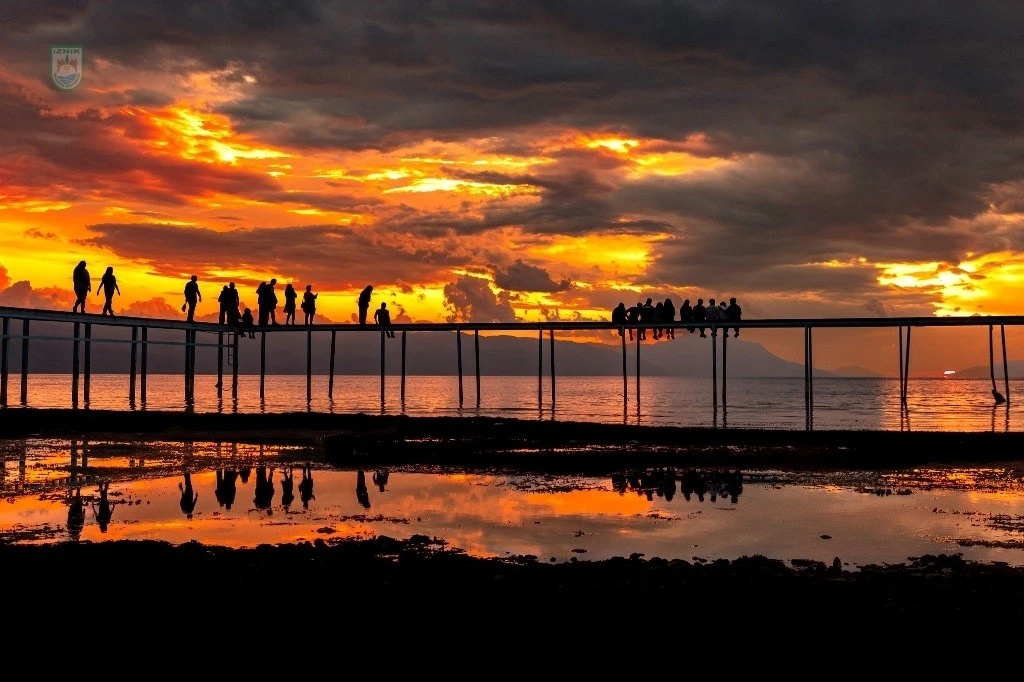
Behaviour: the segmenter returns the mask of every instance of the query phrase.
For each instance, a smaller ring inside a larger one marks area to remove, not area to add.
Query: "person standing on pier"
[[[186,322],[194,322],[194,314],[197,303],[202,301],[202,297],[198,287],[196,275],[192,275],[189,282],[184,286],[184,292],[185,302],[182,307],[182,311],[187,313]]]
[[[222,290],[218,298],[219,306],[219,314],[218,323],[223,325],[228,323],[228,316],[231,294],[227,285],[225,285]]]
[[[112,308],[112,301],[115,291],[119,296],[120,293],[112,267],[108,267],[101,279],[101,282],[97,289],[96,296],[103,290],[105,297],[105,302],[102,311],[102,315],[107,315],[114,316]]]
[[[236,326],[239,321],[239,310],[240,302],[238,290],[235,287],[234,282],[229,282],[228,289],[229,294],[227,304],[227,325]]]
[[[366,325],[367,315],[370,303],[370,300],[373,289],[372,285],[367,285],[360,294],[358,299],[359,323],[361,325]]]
[[[295,325],[295,320],[296,302],[298,295],[294,288],[292,283],[288,283],[285,288],[284,294],[285,300],[284,311],[286,316],[284,325]]]
[[[304,292],[301,306],[304,312],[304,320],[306,325],[312,325],[316,310],[316,299],[318,298],[318,294],[311,293],[311,285],[307,285]]]
[[[82,260],[75,268],[73,272],[73,286],[76,296],[76,300],[73,308],[73,312],[78,312],[85,313],[85,306],[88,296],[91,291],[91,279],[88,271],[86,268],[86,261]]]

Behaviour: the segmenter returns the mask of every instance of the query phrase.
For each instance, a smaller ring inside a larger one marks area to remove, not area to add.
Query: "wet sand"
[[[732,622],[785,622],[861,624],[898,621],[967,623],[969,618],[1018,617],[1024,613],[1024,570],[997,564],[975,564],[947,555],[910,558],[904,564],[851,569],[814,562],[793,566],[755,556],[704,564],[637,556],[598,561],[546,562],[536,557],[471,558],[425,536],[402,541],[385,538],[308,543],[238,550],[189,544],[176,546],[153,542],[104,542],[38,546],[0,545],[0,564],[13,575],[32,576],[33,584],[73,585],[76,566],[91,593],[119,602],[141,594],[157,612],[179,608],[182,595],[201,600],[264,593],[270,601],[284,588],[308,594],[318,609],[339,610],[367,623],[386,616],[426,626],[441,610],[462,615],[451,627],[470,632],[480,618],[509,618],[509,610],[524,608],[546,628],[569,616],[578,629],[597,625],[582,616],[592,613],[647,616],[661,612]],[[165,413],[7,409],[0,414],[4,436],[222,440],[310,446],[337,463],[446,465],[481,471],[494,468],[603,474],[622,466],[748,466],[751,462],[796,470],[869,468],[898,469],[933,463],[960,462],[974,466],[1021,459],[1022,433],[814,432],[684,429],[475,418],[418,418],[365,415],[184,415]],[[61,589],[11,595],[9,602],[32,599],[37,608],[58,607],[68,596]]]

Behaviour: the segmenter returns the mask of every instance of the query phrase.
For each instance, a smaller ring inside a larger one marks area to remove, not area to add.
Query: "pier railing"
[[[729,329],[802,329],[804,333],[804,394],[808,416],[813,405],[813,333],[814,329],[854,328],[898,328],[900,393],[901,406],[906,406],[910,358],[911,329],[922,327],[988,327],[990,364],[995,398],[1010,403],[1009,382],[1005,327],[1024,325],[1024,316],[755,319],[736,321],[675,322],[615,324],[608,322],[569,321],[472,323],[398,323],[383,327],[375,325],[337,324],[255,326],[244,331],[260,334],[260,399],[265,398],[266,334],[306,334],[307,403],[312,400],[312,334],[330,334],[328,397],[333,399],[337,334],[374,332],[380,334],[380,394],[382,406],[385,400],[385,332],[401,333],[401,399],[405,400],[407,332],[455,332],[459,407],[464,406],[462,336],[472,332],[474,342],[476,403],[480,405],[480,332],[538,332],[538,405],[544,404],[544,337],[547,332],[549,352],[550,403],[553,407],[556,397],[555,332],[608,330],[621,331],[623,402],[629,402],[626,332],[633,329],[636,347],[636,402],[640,402],[640,330],[675,330],[706,329],[711,333],[712,403],[715,408],[727,403],[727,335],[717,331]],[[106,316],[0,306],[2,334],[0,341],[0,406],[8,407],[9,341],[20,340],[20,405],[28,405],[29,350],[31,341],[69,341],[72,348],[72,368],[71,407],[78,408],[81,382],[81,399],[87,406],[90,400],[91,352],[93,344],[129,344],[129,404],[135,405],[137,384],[142,405],[147,398],[148,348],[156,344],[181,347],[185,406],[194,404],[196,348],[205,347],[217,348],[217,397],[224,395],[225,352],[231,370],[231,396],[237,400],[239,328],[213,323],[136,317]],[[1000,331],[1005,396],[995,391],[994,329]],[[130,329],[130,339],[93,338],[93,326]],[[70,334],[32,334],[31,322],[67,324]],[[181,333],[180,340],[149,339],[149,331],[155,329]],[[721,396],[719,392],[719,365],[721,369]],[[721,361],[718,345],[721,338]]]

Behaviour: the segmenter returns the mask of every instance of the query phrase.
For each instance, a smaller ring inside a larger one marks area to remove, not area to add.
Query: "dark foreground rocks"
[[[573,622],[576,628],[592,626],[587,615],[651,617],[669,615],[672,621],[818,623],[817,627],[911,619],[920,623],[967,623],[996,618],[1017,621],[1024,615],[1024,570],[1003,565],[967,563],[957,556],[924,556],[900,565],[844,570],[839,566],[805,561],[796,567],[758,556],[703,564],[638,557],[555,563],[529,557],[483,560],[452,551],[421,535],[404,542],[386,538],[328,543],[269,546],[238,550],[191,543],[179,546],[141,540],[34,546],[0,545],[0,564],[13,584],[24,583],[32,588],[6,591],[5,608],[66,608],[70,594],[94,608],[116,613],[140,604],[158,613],[174,613],[192,605],[201,613],[217,603],[235,613],[266,610],[268,616],[285,607],[301,613],[340,613],[352,618],[401,617],[406,623],[448,614],[456,619],[445,626],[457,630],[511,617]]]

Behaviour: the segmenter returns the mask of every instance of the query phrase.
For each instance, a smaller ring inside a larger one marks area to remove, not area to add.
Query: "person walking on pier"
[[[232,295],[227,285],[224,285],[218,298],[219,308],[219,314],[218,323],[223,325],[228,323],[228,317],[230,302]]]
[[[73,271],[73,288],[76,295],[76,300],[73,308],[73,312],[78,312],[85,313],[85,307],[88,296],[91,291],[91,281],[89,273],[86,267],[86,261],[82,259]]]
[[[186,322],[194,322],[194,314],[197,303],[202,301],[202,297],[197,282],[197,275],[192,275],[189,281],[184,288],[184,294],[185,302],[182,307],[182,311],[187,313]]]
[[[307,285],[304,292],[301,306],[304,312],[304,320],[306,325],[312,325],[316,310],[316,299],[318,298],[318,294],[311,293],[311,285]]]
[[[112,301],[115,291],[119,296],[120,293],[112,267],[108,267],[101,279],[101,282],[96,291],[98,296],[102,288],[105,296],[105,302],[102,311],[102,315],[107,315],[114,316],[112,308]]]
[[[385,329],[386,336],[389,338],[395,338],[394,332],[388,328],[391,326],[390,313],[386,307],[386,303],[382,302],[380,308],[374,312],[374,320],[376,324]]]
[[[269,324],[277,324],[274,311],[277,304],[277,298],[274,289],[277,281],[275,277],[268,282],[262,282],[257,289],[258,322],[259,326],[266,326]]]
[[[367,285],[361,292],[358,299],[359,323],[361,325],[365,325],[370,302],[370,300],[373,289],[372,285]]]
[[[707,319],[707,312],[702,298],[698,298],[696,305],[693,307],[692,316],[692,322],[705,322]],[[705,338],[707,336],[705,332],[706,327],[699,327],[700,337]]]
[[[286,316],[284,324],[287,326],[290,323],[293,327],[295,324],[295,320],[296,302],[298,295],[292,283],[288,283],[285,288],[284,294],[285,300],[284,311]]]
[[[742,312],[741,307],[736,302],[736,298],[730,298],[729,304],[726,309],[726,319],[730,321],[740,321]],[[734,327],[734,337],[738,337],[740,332],[739,327]]]

